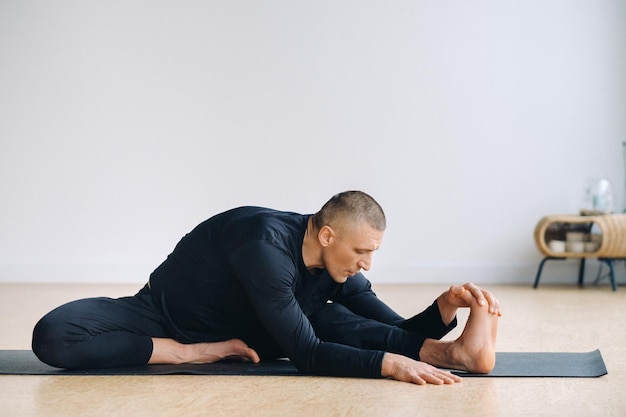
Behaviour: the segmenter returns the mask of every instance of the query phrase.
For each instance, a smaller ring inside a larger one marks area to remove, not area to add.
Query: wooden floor
[[[529,286],[489,286],[503,304],[504,314],[500,322],[497,351],[590,351],[600,347],[609,373],[604,377],[588,379],[545,378],[466,378],[462,383],[451,386],[418,386],[394,381],[317,377],[149,376],[100,377],[96,376],[0,376],[0,416],[151,416],[345,416],[626,416],[626,287],[613,293],[607,285],[580,289],[575,286],[541,286],[535,291]],[[135,293],[139,285],[38,285],[0,284],[0,349],[29,349],[31,329],[40,316],[61,303],[78,298],[103,295],[115,297]],[[401,314],[409,315],[427,306],[446,286],[387,285],[375,287],[376,292]],[[460,327],[450,337],[460,334]],[[460,314],[462,324],[467,316]]]

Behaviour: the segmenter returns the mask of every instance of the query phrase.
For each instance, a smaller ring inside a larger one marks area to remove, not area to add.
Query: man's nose
[[[370,269],[372,261],[372,255],[368,254],[358,261],[357,266],[363,270],[367,271]]]

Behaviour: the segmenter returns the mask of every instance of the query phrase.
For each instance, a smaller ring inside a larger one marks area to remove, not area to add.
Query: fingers
[[[425,362],[417,361],[401,355],[387,352],[384,356],[381,366],[381,376],[386,377],[391,377],[399,381],[408,382],[420,385],[431,384],[440,385],[447,384],[451,384],[462,381],[462,379],[448,371],[440,369]]]
[[[434,368],[436,370],[429,372],[425,372],[415,375],[413,382],[419,385],[431,384],[436,385],[447,385],[457,383],[463,381],[460,377],[449,372],[441,370]]]
[[[434,372],[425,376],[425,380],[429,383],[438,385],[449,384],[453,384],[457,382],[461,382],[462,380],[461,378],[451,373],[446,371],[442,371],[438,370],[437,372]]]
[[[501,316],[502,314],[499,302],[495,296],[491,293],[489,291],[483,290],[483,295],[484,295],[488,302],[489,308],[489,312],[496,315]]]
[[[462,286],[465,290],[467,290],[480,306],[489,305],[489,312],[496,315],[501,316],[502,314],[499,302],[495,296],[490,292],[479,287],[472,283],[467,283]]]
[[[462,299],[466,306],[470,306],[477,298],[470,286],[476,287],[472,284],[467,284],[460,286],[462,285],[453,286],[453,292],[458,298]]]
[[[464,288],[469,291],[474,298],[478,303],[480,305],[485,305],[487,301],[486,300],[482,289],[472,283],[467,283],[463,285]]]

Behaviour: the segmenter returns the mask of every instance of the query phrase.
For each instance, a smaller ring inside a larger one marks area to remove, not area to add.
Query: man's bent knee
[[[74,364],[67,350],[63,335],[63,323],[60,323],[48,314],[42,318],[36,325],[33,331],[32,345],[32,349],[36,356],[43,362],[49,365],[60,368],[71,368]]]

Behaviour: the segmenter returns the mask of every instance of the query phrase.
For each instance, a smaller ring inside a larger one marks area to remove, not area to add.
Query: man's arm
[[[377,296],[371,289],[371,284],[361,273],[349,278],[340,291],[333,297],[333,301],[341,303],[358,315],[408,330],[428,338],[440,339],[456,327],[456,307],[446,309],[446,315],[445,320],[440,312],[442,308],[435,302],[420,313],[406,320],[395,312],[381,300]],[[450,304],[444,302],[440,304],[445,308]]]
[[[362,317],[371,319],[386,324],[397,325],[405,320],[385,303],[376,296],[371,287],[371,283],[360,272],[348,279],[345,283],[341,285],[339,291],[332,296],[332,301],[340,303],[356,314]]]
[[[384,355],[383,351],[361,349],[336,343],[324,342],[317,337],[311,324],[298,303],[293,292],[294,280],[297,273],[297,267],[285,252],[264,241],[254,241],[244,244],[231,255],[230,264],[246,292],[258,319],[273,340],[300,371],[324,375],[360,377],[380,377],[382,360]]]

